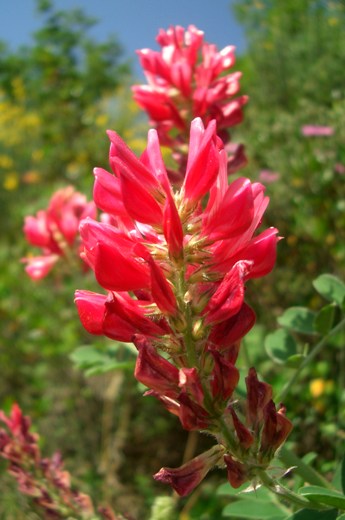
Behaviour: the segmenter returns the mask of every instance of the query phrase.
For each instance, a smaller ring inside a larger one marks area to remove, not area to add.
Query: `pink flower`
[[[336,163],[334,166],[334,171],[339,174],[342,175],[344,175],[345,173],[345,165],[341,163]]]
[[[306,137],[316,137],[321,136],[325,137],[332,136],[334,132],[334,130],[332,127],[326,126],[310,125],[306,125],[301,128],[302,135]]]
[[[204,42],[204,33],[191,24],[187,30],[180,26],[170,27],[167,31],[160,29],[156,42],[161,46],[161,52],[143,48],[138,53],[148,84],[132,86],[135,101],[149,114],[150,123],[156,127],[162,144],[171,147],[175,152],[175,158],[182,153],[182,148],[187,136],[190,120],[199,116],[205,125],[214,118],[217,122],[218,132],[225,143],[229,141],[228,128],[242,122],[242,106],[248,101],[246,96],[233,97],[238,93],[241,73],[237,72],[233,73],[228,72],[235,63],[234,46],[228,46],[218,52],[217,46]],[[246,162],[242,160],[236,162],[241,166]],[[178,160],[182,164],[181,156]]]
[[[63,258],[68,262],[72,256],[76,258],[79,256],[79,227],[80,221],[88,216],[94,218],[96,217],[96,208],[93,202],[87,202],[86,197],[80,193],[75,191],[73,187],[69,186],[56,192],[51,199],[47,210],[42,210],[37,212],[36,216],[29,216],[25,217],[24,231],[27,241],[32,245],[41,248],[42,252],[40,256],[25,257],[22,261],[27,264],[26,271],[31,278],[35,280],[41,279],[48,274],[59,259]]]
[[[259,180],[264,183],[269,184],[273,183],[279,180],[280,176],[281,175],[277,172],[272,171],[268,170],[261,170],[259,176]]]

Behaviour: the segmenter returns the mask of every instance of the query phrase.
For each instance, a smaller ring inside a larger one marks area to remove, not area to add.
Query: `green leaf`
[[[310,509],[302,509],[285,519],[286,520],[337,520],[337,510],[335,509],[324,511],[318,511]]]
[[[344,495],[345,493],[345,453],[344,455],[337,467],[333,478],[332,483],[339,491],[343,491]]]
[[[264,342],[264,345],[267,353],[274,362],[281,364],[286,364],[287,360],[292,356],[296,355],[297,351],[297,345],[295,340],[291,334],[285,329],[280,329],[276,331],[267,335]]]
[[[336,520],[345,520],[345,514],[341,514],[341,515],[336,517]]]
[[[126,361],[128,362],[113,362],[105,363],[101,365],[94,366],[87,369],[85,369],[85,376],[88,377],[99,374],[111,371],[132,371],[134,368],[134,362],[130,361]]]
[[[310,501],[323,504],[340,509],[345,510],[345,496],[337,491],[331,490],[318,486],[305,486],[299,490],[299,493],[304,496]]]
[[[222,496],[227,496],[234,497],[240,499],[244,496],[247,496],[240,493],[244,491],[248,488],[248,483],[244,484],[238,488],[236,489],[232,487],[229,483],[230,482],[226,482],[222,484],[217,488],[216,494]]]
[[[327,335],[332,328],[334,321],[335,312],[336,308],[334,303],[324,306],[318,313],[315,317],[314,326],[315,330],[322,335]]]
[[[237,489],[232,488],[228,483],[218,487],[217,494],[229,496],[236,500],[226,506],[222,512],[224,517],[262,520],[260,519],[281,520],[286,516],[286,509],[281,507],[279,504],[272,501],[272,493],[263,487],[247,492],[248,484],[246,484]]]
[[[301,307],[291,307],[284,312],[277,320],[280,325],[296,332],[304,334],[315,334],[314,323],[315,317],[315,313],[307,308]]]
[[[313,281],[313,285],[317,292],[322,296],[329,301],[334,302],[341,306],[343,303],[345,296],[345,284],[337,277],[333,275],[329,274],[321,275]]]
[[[245,500],[237,501],[227,505],[222,512],[222,516],[227,518],[262,520],[268,519],[273,520],[283,520],[286,515],[287,514],[272,502],[260,500],[249,499]]]
[[[70,357],[77,367],[78,368],[85,371],[85,376],[89,378],[89,376],[114,370],[120,371],[133,370],[135,361],[127,344],[118,343],[120,344],[115,343],[105,351],[96,348],[92,346],[83,346],[78,348],[70,354]],[[121,350],[121,357],[118,355]]]
[[[305,355],[301,354],[297,354],[290,356],[287,360],[286,365],[291,368],[298,368],[305,358]]]
[[[102,363],[104,359],[105,354],[101,351],[97,350],[95,347],[89,346],[82,346],[77,348],[74,352],[71,353],[70,358],[80,367],[96,363]]]

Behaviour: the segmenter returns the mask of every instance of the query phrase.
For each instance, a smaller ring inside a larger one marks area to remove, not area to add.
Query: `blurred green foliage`
[[[142,151],[145,145],[142,121],[127,91],[132,79],[130,68],[116,39],[97,43],[88,34],[94,22],[81,11],[57,11],[51,1],[42,0],[37,3],[43,26],[33,37],[33,44],[12,52],[3,42],[0,47],[0,194],[2,240],[0,252],[0,315],[2,327],[0,350],[0,404],[7,409],[13,401],[18,401],[42,435],[43,452],[61,451],[72,474],[98,502],[106,501],[141,518],[148,514],[157,492],[168,493],[166,488],[153,483],[151,476],[162,464],[179,466],[187,436],[173,418],[168,416],[154,400],[141,398],[142,391],[128,372],[112,371],[114,344],[87,335],[82,329],[72,300],[75,288],[98,290],[91,276],[72,273],[67,277],[56,271],[48,278],[36,284],[25,275],[20,259],[30,251],[22,235],[23,217],[45,207],[54,189],[71,184],[92,198],[92,167],[107,167],[108,147],[105,128],[117,130],[133,150]],[[295,368],[281,365],[281,353],[272,345],[268,349],[278,363],[274,365],[264,349],[264,335],[275,330],[277,318],[290,306],[304,306],[317,314],[325,302],[315,291],[311,282],[326,271],[345,279],[345,68],[345,2],[308,0],[241,0],[236,3],[236,12],[247,33],[248,50],[238,58],[237,69],[243,71],[242,91],[250,96],[244,122],[233,134],[234,140],[245,143],[250,164],[242,173],[265,183],[271,200],[264,223],[277,227],[284,238],[279,244],[277,266],[273,274],[249,285],[247,295],[258,316],[258,324],[245,340],[240,360],[241,370],[253,364],[278,392]],[[292,438],[302,456],[308,451],[322,453],[314,463],[327,476],[333,472],[335,452],[345,437],[340,410],[344,405],[342,387],[345,365],[342,335],[334,338],[291,390],[285,401],[296,428]],[[225,504],[213,491],[222,478],[217,472],[191,497],[180,502],[181,519],[218,519]],[[7,500],[0,502],[0,519],[38,518],[7,478],[1,479],[0,490]],[[303,125],[325,125],[333,128],[332,136],[306,137],[301,132]],[[71,363],[72,352],[79,365],[94,374],[88,380]],[[94,371],[86,353],[91,353],[97,366]],[[263,170],[279,175],[259,176]],[[330,310],[319,326],[326,326]],[[199,445],[209,440],[200,438]]]
[[[250,97],[243,124],[236,134],[236,139],[245,142],[250,163],[244,173],[267,184],[267,193],[271,199],[265,222],[278,228],[283,240],[279,243],[277,267],[268,284],[266,279],[259,283],[254,299],[258,296],[260,320],[267,320],[267,305],[276,316],[287,306],[299,304],[318,304],[317,300],[313,302],[312,281],[318,274],[326,271],[335,273],[344,279],[345,199],[345,133],[343,124],[345,113],[345,70],[343,66],[345,55],[345,4],[341,2],[310,0],[294,0],[287,2],[275,2],[268,0],[242,0],[235,3],[235,11],[246,32],[249,50],[238,59],[237,68],[243,72],[242,88]],[[331,136],[308,137],[301,134],[304,125],[322,125],[334,129]],[[278,174],[266,182],[260,175],[261,171]]]
[[[237,60],[237,69],[243,71],[242,90],[250,96],[243,123],[233,135],[234,140],[245,143],[250,163],[242,173],[266,184],[270,203],[265,216],[265,223],[277,227],[282,239],[278,245],[278,257],[274,272],[264,279],[249,285],[247,294],[257,314],[260,328],[255,328],[244,341],[241,360],[244,366],[256,365],[266,381],[271,382],[277,394],[292,376],[301,358],[315,343],[315,336],[300,336],[301,330],[297,331],[300,348],[295,352],[295,340],[282,329],[277,329],[277,319],[283,325],[295,318],[299,307],[306,307],[294,327],[310,328],[311,319],[317,318],[316,326],[325,333],[331,321],[339,318],[333,304],[325,305],[324,299],[315,290],[319,275],[329,272],[345,280],[345,162],[345,70],[343,66],[345,49],[345,2],[310,0],[292,0],[288,2],[265,0],[240,0],[235,3],[235,12],[246,31],[248,50]],[[320,454],[312,463],[325,476],[330,477],[341,454],[345,436],[345,419],[343,413],[345,380],[344,332],[327,339],[325,348],[301,374],[283,400],[295,426],[290,439],[300,456],[313,451]],[[328,126],[330,135],[304,135],[303,126]],[[263,347],[266,334],[266,350]]]

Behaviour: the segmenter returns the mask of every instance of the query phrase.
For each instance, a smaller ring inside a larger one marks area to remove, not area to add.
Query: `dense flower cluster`
[[[59,453],[54,454],[51,458],[42,458],[38,444],[39,435],[30,431],[30,419],[23,415],[18,405],[14,404],[8,417],[4,412],[0,410],[0,422],[6,428],[0,428],[0,456],[10,462],[8,471],[17,481],[20,492],[31,497],[44,513],[44,517],[48,520],[57,520],[69,517],[93,520],[101,519],[106,520],[117,520],[115,514],[108,508],[101,508],[100,515],[96,514],[90,497],[71,487],[70,474],[63,468],[63,462]]]
[[[226,144],[229,140],[229,128],[241,122],[243,117],[242,107],[247,101],[247,96],[233,97],[239,92],[241,72],[229,72],[235,62],[235,46],[228,46],[219,51],[215,45],[204,42],[204,33],[191,24],[187,30],[180,26],[170,27],[167,31],[160,29],[157,39],[162,51],[143,49],[137,52],[148,84],[133,86],[134,99],[148,113],[151,125],[157,129],[161,144],[174,150],[175,156],[183,170],[190,123],[193,118],[200,117],[205,126],[213,119],[217,122],[218,134]],[[244,165],[246,161],[242,146],[232,145],[232,151],[229,159],[229,171]]]
[[[275,264],[277,229],[271,228],[256,234],[268,202],[263,185],[241,177],[229,184],[227,177],[227,156],[223,143],[216,134],[216,124],[213,120],[205,128],[200,118],[196,118],[191,125],[187,166],[182,186],[177,190],[171,185],[162,159],[157,132],[150,129],[146,151],[138,159],[115,132],[109,132],[111,173],[99,168],[95,169],[94,199],[97,206],[110,216],[107,223],[87,219],[81,223],[80,231],[84,247],[82,256],[95,273],[96,279],[108,294],[76,291],[76,303],[83,326],[92,334],[102,334],[119,341],[134,342],[138,350],[135,377],[150,389],[147,394],[158,398],[170,412],[177,416],[186,430],[205,430],[215,435],[219,444],[210,455],[206,453],[190,464],[192,482],[196,485],[212,465],[226,463],[232,484],[251,478],[252,466],[266,466],[290,429],[290,423],[284,416],[282,409],[277,412],[268,391],[262,401],[254,402],[250,392],[255,383],[260,396],[261,386],[251,371],[249,376],[247,423],[241,422],[231,404],[240,374],[235,366],[242,338],[253,325],[256,316],[244,300],[245,281],[268,274]],[[191,485],[181,486],[181,482],[174,487],[182,494],[190,491]],[[155,478],[168,481],[165,470]],[[232,476],[240,471],[243,478]]]
[[[75,191],[73,187],[69,186],[55,192],[50,201],[47,209],[38,211],[36,216],[29,216],[25,217],[24,231],[27,241],[32,245],[41,248],[43,255],[24,258],[23,260],[27,265],[25,270],[30,277],[35,280],[43,278],[48,274],[59,259],[64,258],[65,260],[75,262],[79,253],[79,227],[80,221],[88,216],[94,218],[96,217],[96,208],[93,202],[88,202],[84,195]]]
[[[81,321],[88,332],[135,345],[138,352],[134,376],[149,389],[145,394],[157,398],[169,412],[177,416],[185,429],[206,431],[216,439],[216,445],[178,468],[162,468],[153,478],[169,484],[182,496],[191,492],[214,466],[225,467],[230,484],[235,488],[247,481],[258,481],[291,430],[291,422],[286,418],[284,405],[274,406],[271,387],[258,379],[255,369],[251,368],[246,379],[247,395],[245,402],[237,401],[235,392],[239,381],[239,371],[236,365],[242,339],[255,323],[255,313],[244,300],[247,280],[264,276],[272,270],[276,258],[277,228],[258,231],[268,202],[263,185],[240,176],[229,184],[228,176],[246,163],[243,147],[230,142],[228,129],[242,120],[242,108],[247,100],[246,96],[238,96],[240,73],[229,73],[234,63],[234,47],[229,46],[220,51],[204,41],[203,33],[191,25],[186,31],[179,26],[160,31],[157,38],[161,52],[144,49],[138,52],[149,85],[133,86],[135,100],[148,112],[153,128],[148,132],[147,148],[138,159],[117,134],[109,130],[111,172],[96,167],[93,198],[95,206],[70,187],[54,194],[48,209],[26,219],[24,229],[28,242],[43,249],[43,256],[25,259],[28,274],[35,279],[44,277],[60,257],[74,258],[77,250],[104,290],[101,294],[83,290],[77,290],[75,299]],[[1,416],[16,438],[17,422],[24,428],[21,441],[36,467],[40,459],[34,437],[25,437],[28,427],[19,410],[14,408],[11,419]],[[43,464],[45,478],[65,482],[64,493],[69,497],[69,484],[57,458]],[[177,170],[167,169],[161,154],[161,146],[169,146],[177,163]],[[0,449],[13,463],[11,438],[0,432]],[[36,485],[20,462],[18,479],[24,490]],[[278,173],[265,171],[261,177],[268,182],[274,182]],[[95,221],[96,206],[104,213],[101,221]],[[103,517],[112,519],[112,511],[102,510]]]

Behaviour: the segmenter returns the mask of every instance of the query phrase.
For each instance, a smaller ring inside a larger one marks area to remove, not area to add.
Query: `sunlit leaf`
[[[314,323],[315,317],[315,313],[308,308],[300,307],[291,307],[284,312],[277,320],[280,325],[296,332],[304,334],[315,334]]]
[[[337,277],[333,275],[328,274],[321,275],[313,281],[313,285],[319,294],[329,301],[335,302],[339,305],[342,305],[345,297],[345,284]]]
[[[316,331],[322,335],[326,335],[332,328],[334,320],[335,310],[335,305],[332,303],[322,308],[315,317],[314,326]]]
[[[296,341],[292,335],[285,329],[280,329],[276,331],[267,335],[265,339],[264,345],[267,353],[274,362],[281,364],[285,364],[289,358],[297,353],[297,346]]]

